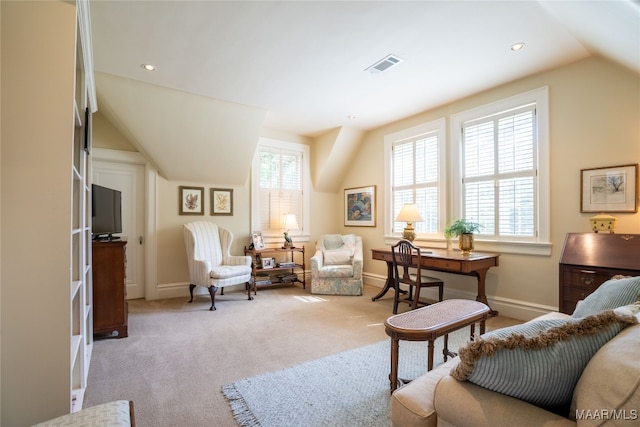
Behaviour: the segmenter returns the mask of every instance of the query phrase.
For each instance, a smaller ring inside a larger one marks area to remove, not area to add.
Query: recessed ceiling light
[[[354,119],[357,117],[354,115],[348,115],[347,118],[350,119]]]
[[[517,43],[513,43],[515,44],[511,45],[511,50],[513,51],[517,51],[521,50],[525,47],[525,43],[523,42],[519,42]]]
[[[157,67],[151,64],[141,64],[141,67],[146,70],[149,71],[154,71],[158,68]]]

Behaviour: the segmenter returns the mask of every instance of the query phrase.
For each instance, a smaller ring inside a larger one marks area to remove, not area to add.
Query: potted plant
[[[480,224],[463,219],[458,219],[452,224],[446,227],[444,231],[444,235],[446,239],[450,239],[453,237],[459,237],[459,248],[463,254],[469,254],[474,248],[474,238],[473,233],[480,230]]]

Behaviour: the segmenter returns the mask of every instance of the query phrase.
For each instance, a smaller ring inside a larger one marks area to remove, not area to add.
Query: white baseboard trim
[[[488,295],[487,297],[489,304],[493,310],[497,310],[499,315],[525,321],[529,320],[552,311],[558,311],[558,307],[535,304],[530,302],[500,297],[492,297]],[[475,299],[476,293],[448,288],[445,284],[444,291],[444,299]],[[363,274],[364,283],[370,285],[383,288],[386,282],[386,276],[382,276],[373,274]],[[437,300],[437,288],[427,288],[422,290],[421,295],[427,299]],[[385,297],[392,297],[392,293],[389,291]]]

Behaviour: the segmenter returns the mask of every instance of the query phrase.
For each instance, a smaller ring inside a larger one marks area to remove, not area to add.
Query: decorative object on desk
[[[261,250],[265,248],[265,246],[261,231],[253,231],[251,234],[252,243],[254,247],[255,250]]]
[[[404,204],[395,220],[397,222],[406,222],[406,226],[403,231],[402,238],[413,242],[416,236],[415,231],[413,225],[414,222],[420,222],[424,220],[419,211],[417,205],[409,203]]]
[[[227,189],[211,188],[210,191],[211,215],[233,215],[233,189]]]
[[[263,257],[262,260],[262,267],[263,269],[267,269],[274,268],[275,266],[275,262],[274,258],[267,258]]]
[[[284,240],[283,248],[294,248],[291,237],[288,234],[290,230],[295,230],[299,229],[295,214],[289,213],[283,215],[282,228],[284,231],[284,236],[285,242]]]
[[[614,234],[617,223],[617,218],[606,214],[601,212],[601,214],[594,216],[589,219],[591,226],[592,231],[596,233],[602,231]]]
[[[197,187],[179,186],[179,215],[204,215],[203,201],[204,195],[204,187]]]
[[[631,164],[618,166],[587,169],[581,169],[581,212],[637,212],[638,188],[638,164]]]
[[[376,208],[375,201],[375,196],[376,186],[372,186],[344,189],[344,198],[345,213],[344,226],[368,226],[375,227],[375,212]]]
[[[474,250],[474,237],[473,233],[480,230],[480,224],[463,219],[459,219],[444,229],[444,235],[446,239],[450,239],[453,237],[459,237],[459,249],[464,254],[468,254]]]

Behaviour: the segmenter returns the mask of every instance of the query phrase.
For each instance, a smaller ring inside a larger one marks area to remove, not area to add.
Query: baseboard
[[[558,311],[558,307],[537,304],[526,301],[510,299],[501,297],[494,297],[487,295],[488,302],[492,309],[498,311],[499,315],[525,321],[529,320],[552,311]],[[475,299],[476,293],[472,292],[448,288],[445,284],[444,291],[444,299],[451,299],[457,298],[461,299]],[[379,288],[383,288],[386,282],[386,276],[382,276],[373,274],[363,274],[363,279],[365,284],[374,286]],[[437,300],[438,297],[436,288],[427,288],[422,290],[421,294],[424,299]],[[391,291],[386,296],[392,297]]]

